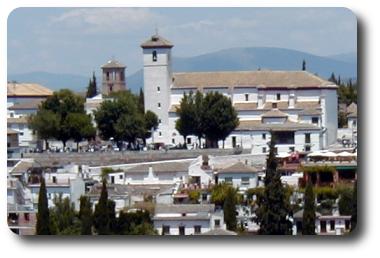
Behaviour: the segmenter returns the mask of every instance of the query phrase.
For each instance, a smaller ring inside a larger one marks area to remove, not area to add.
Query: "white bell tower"
[[[170,143],[169,120],[169,116],[168,112],[170,107],[170,86],[172,82],[171,51],[173,44],[156,33],[149,39],[140,45],[143,50],[144,78],[144,97],[145,111],[149,110],[153,112],[158,116],[159,122],[158,128],[153,134],[153,136],[150,142],[163,143]]]

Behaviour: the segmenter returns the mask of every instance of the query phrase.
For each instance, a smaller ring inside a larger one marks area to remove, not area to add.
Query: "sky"
[[[8,74],[42,71],[54,73],[64,73],[91,76],[92,71],[100,71],[100,67],[113,57],[127,66],[127,76],[142,68],[142,51],[139,45],[157,31],[174,44],[173,55],[179,57],[189,57],[235,47],[276,47],[293,49],[323,56],[352,52],[356,52],[357,44],[357,28],[356,17],[349,9],[341,8],[35,8],[16,8],[8,17],[7,49],[8,53]]]

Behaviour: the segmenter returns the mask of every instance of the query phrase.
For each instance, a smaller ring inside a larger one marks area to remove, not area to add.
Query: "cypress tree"
[[[138,107],[140,111],[140,112],[145,113],[144,98],[144,93],[142,88],[140,88],[139,96],[138,101]]]
[[[79,217],[81,221],[81,235],[91,235],[92,233],[92,225],[93,221],[92,214],[92,206],[89,197],[83,196],[81,196],[80,199],[80,206]]]
[[[38,200],[38,211],[37,215],[36,234],[39,235],[49,235],[51,234],[50,227],[50,217],[48,205],[47,194],[45,182],[45,181],[42,175],[39,181],[41,181]]]
[[[96,79],[94,71],[93,74],[92,79],[89,80],[89,84],[88,84],[86,96],[87,98],[91,98],[97,95],[98,94],[97,91],[97,86]]]
[[[236,194],[235,189],[234,189],[230,186],[227,190],[226,197],[224,201],[223,209],[224,215],[224,220],[227,226],[227,229],[230,230],[235,231],[237,227],[236,216]]]
[[[315,233],[315,198],[312,185],[309,181],[306,187],[304,201],[304,205],[302,233],[304,235],[314,235]]]
[[[356,181],[354,186],[353,195],[353,201],[351,223],[351,232],[356,228],[357,222],[357,181]]]
[[[267,165],[265,183],[265,188],[263,196],[260,202],[261,205],[257,211],[257,221],[260,226],[259,234],[266,235],[286,235],[291,234],[292,223],[289,221],[290,207],[289,199],[283,186],[281,180],[280,175],[277,171],[277,162],[275,158],[275,143],[273,133],[272,134],[271,141],[269,145],[270,149],[269,155],[267,161]]]
[[[101,193],[99,200],[95,208],[94,217],[94,225],[96,230],[99,235],[106,235],[110,233],[109,222],[108,201],[108,194],[107,190],[106,181],[104,178],[103,181]]]
[[[307,61],[303,60],[302,65],[302,71],[306,71],[306,62]]]

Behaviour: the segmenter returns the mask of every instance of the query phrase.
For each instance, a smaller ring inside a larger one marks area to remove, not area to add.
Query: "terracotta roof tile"
[[[246,165],[241,162],[238,162],[226,168],[221,169],[218,171],[217,172],[218,174],[229,173],[255,173],[259,172],[255,169],[256,168],[250,167]]]
[[[53,95],[53,91],[39,84],[33,83],[8,83],[7,86],[7,96],[10,97],[45,97]]]
[[[239,122],[239,126],[234,130],[239,131],[271,131],[269,130],[278,131],[284,131],[311,130],[321,130],[320,128],[312,124],[296,122],[288,121],[284,122],[286,123],[276,124],[267,124],[263,123],[259,120],[244,120]]]
[[[196,88],[200,89],[206,87],[245,87],[272,88],[288,88],[292,89],[301,88],[330,88],[337,89],[336,85],[332,83],[305,71],[228,71],[224,72],[203,72],[181,73],[174,73],[173,78],[174,76],[173,88]]]
[[[153,35],[152,37],[143,43],[141,45],[142,48],[172,48],[173,46],[173,44],[169,41],[161,36],[157,35]]]

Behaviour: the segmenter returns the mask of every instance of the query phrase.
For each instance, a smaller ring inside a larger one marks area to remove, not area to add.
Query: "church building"
[[[240,121],[239,125],[225,141],[225,148],[232,148],[240,146],[252,150],[252,153],[265,153],[269,151],[267,144],[271,137],[271,131],[276,137],[276,147],[279,152],[300,151],[313,151],[326,148],[337,141],[337,85],[306,71],[233,71],[173,73],[171,52],[174,45],[157,33],[140,45],[143,51],[145,109],[150,110],[157,114],[159,121],[159,127],[154,133],[151,142],[170,144],[176,144],[183,143],[183,137],[175,130],[175,122],[178,118],[176,111],[184,94],[198,91],[205,93],[212,91],[218,91],[231,99]],[[189,136],[186,140],[188,145],[196,147],[196,136]]]

